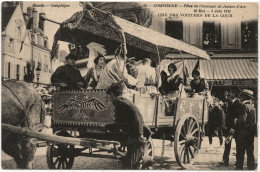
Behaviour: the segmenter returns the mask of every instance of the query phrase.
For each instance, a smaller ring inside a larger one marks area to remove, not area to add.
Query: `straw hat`
[[[245,95],[248,96],[248,97],[253,99],[254,98],[253,95],[253,91],[247,89],[243,89],[243,90],[241,94],[241,95]]]

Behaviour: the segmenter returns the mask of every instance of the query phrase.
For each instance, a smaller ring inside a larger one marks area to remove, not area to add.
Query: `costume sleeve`
[[[60,83],[65,82],[61,79],[64,74],[64,73],[61,67],[60,67],[58,68],[57,68],[55,72],[52,74],[51,79],[51,83]]]

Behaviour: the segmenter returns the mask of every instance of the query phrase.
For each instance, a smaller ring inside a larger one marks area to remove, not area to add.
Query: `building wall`
[[[18,5],[15,10],[6,28],[2,33],[2,76],[12,79],[17,79],[17,73],[19,74],[19,80],[24,80],[25,69],[27,62],[34,65],[34,78],[33,82],[37,82],[36,69],[39,65],[41,69],[39,78],[39,82],[47,84],[50,83],[50,78],[53,71],[51,62],[50,51],[48,43],[48,38],[44,34],[42,30],[38,28],[39,23],[37,22],[40,20],[33,20],[38,23],[34,23],[32,28],[25,39],[21,53],[20,51],[21,43],[26,30],[26,24],[24,20],[23,13],[20,5]],[[19,72],[17,72],[17,65],[19,65]],[[37,15],[34,16],[39,17],[38,13],[36,10]],[[29,17],[34,17],[33,15]]]
[[[50,53],[49,51],[38,47],[34,45],[33,48],[33,59],[32,59],[35,63],[35,69],[39,66],[41,70],[40,73],[39,78],[39,82],[42,83],[50,83],[50,79],[52,71],[51,68],[51,64]],[[37,77],[35,74],[34,82],[37,82]],[[36,75],[36,70],[35,73]]]
[[[31,50],[30,39],[30,34],[28,34],[25,40],[22,51],[20,53],[21,41],[22,37],[23,37],[26,30],[26,26],[23,17],[22,11],[20,6],[17,6],[17,7],[12,16],[6,28],[2,33],[2,76],[7,77],[8,77],[8,63],[10,63],[10,79],[16,79],[17,77],[17,65],[20,65],[19,78],[21,80],[23,80],[24,72],[24,67],[26,66],[26,62],[31,59],[31,53],[30,48]]]

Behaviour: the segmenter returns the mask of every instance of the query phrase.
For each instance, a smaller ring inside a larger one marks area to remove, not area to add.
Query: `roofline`
[[[6,29],[8,26],[10,22],[10,21],[12,18],[14,14],[17,9],[17,5],[11,16],[6,26],[3,31],[3,32],[7,30]],[[20,6],[20,5],[19,4],[19,6]]]

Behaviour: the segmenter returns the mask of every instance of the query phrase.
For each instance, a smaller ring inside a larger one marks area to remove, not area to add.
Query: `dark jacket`
[[[96,88],[98,81],[98,80],[97,81],[94,75],[94,68],[90,68],[85,77],[85,79],[87,87],[89,86],[93,88]],[[100,76],[97,76],[97,79],[99,79]],[[91,78],[92,80],[90,83]]]
[[[228,108],[232,103],[232,101],[230,97],[224,98],[226,97],[222,97],[222,99],[221,99],[224,104],[223,103],[222,109],[223,109],[226,114],[228,109]]]
[[[87,86],[86,85],[84,80],[82,76],[81,75],[79,70],[70,65],[66,64],[66,65],[61,66],[57,68],[55,72],[52,74],[51,78],[51,82],[54,83],[66,83],[68,86],[64,89],[79,89],[79,88],[76,83],[83,82],[83,87]]]
[[[169,81],[168,86],[168,93],[172,91],[178,91],[179,89],[179,87],[181,83],[182,79],[181,79],[179,74],[177,75],[172,79]]]
[[[235,103],[231,103],[231,104],[227,111],[226,120],[226,126],[229,130],[231,128],[235,129],[235,118],[238,119],[238,117],[243,115],[242,110],[243,112],[243,106],[242,102],[238,99],[233,102]]]
[[[215,130],[217,127],[222,128],[225,126],[225,114],[222,108],[218,106],[214,106],[214,107],[209,113],[209,118],[208,120],[209,126],[214,128]]]
[[[207,81],[205,80],[207,79],[200,78],[200,80],[199,84],[196,84],[194,78],[191,82],[190,85],[192,90],[196,93],[197,93],[209,90]]]
[[[162,95],[166,95],[172,91],[178,91],[182,80],[180,77],[180,75],[177,75],[172,79],[168,82],[167,80],[168,78],[167,74],[163,71],[161,73],[161,79],[162,83],[160,89],[159,87],[159,91],[160,91]]]
[[[143,135],[143,118],[136,106],[126,98],[119,96],[115,102],[114,101],[115,113],[115,123],[123,124],[123,130],[127,131],[130,137],[137,137],[141,135]]]
[[[255,109],[250,102],[247,102],[243,104],[242,108],[242,113],[238,117],[237,121],[235,125],[236,125],[236,130],[239,132],[248,132],[246,133],[254,135],[256,130],[256,111]]]

